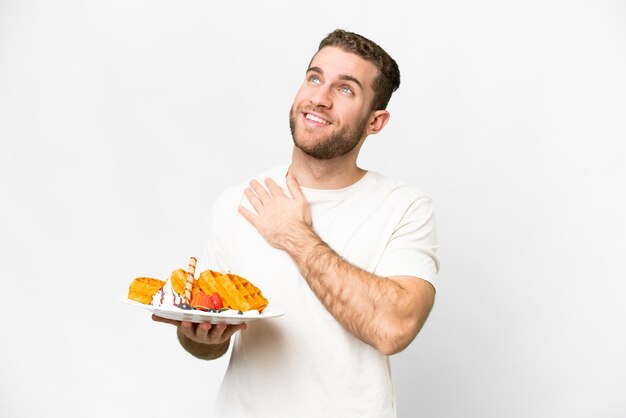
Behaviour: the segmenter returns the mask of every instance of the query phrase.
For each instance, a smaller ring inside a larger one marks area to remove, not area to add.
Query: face
[[[294,100],[290,113],[290,126],[295,146],[314,158],[326,160],[342,156],[352,151],[367,136],[372,113],[371,106],[374,95],[372,84],[379,70],[370,62],[352,53],[346,52],[336,47],[325,47],[315,55],[306,74],[305,79]]]

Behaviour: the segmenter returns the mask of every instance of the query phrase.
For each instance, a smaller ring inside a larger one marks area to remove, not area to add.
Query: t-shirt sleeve
[[[424,196],[415,199],[409,206],[397,225],[390,238],[376,269],[375,273],[381,276],[414,276],[425,280],[435,286],[439,267],[439,261],[436,254],[438,245],[435,222],[433,201],[428,197]]]

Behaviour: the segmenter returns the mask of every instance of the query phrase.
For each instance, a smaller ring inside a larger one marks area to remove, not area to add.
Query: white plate
[[[213,313],[196,310],[185,310],[175,307],[156,306],[143,304],[129,299],[125,296],[121,296],[119,300],[124,303],[133,306],[145,309],[160,317],[168,319],[198,323],[209,322],[213,324],[226,324],[235,325],[256,320],[272,318],[281,316],[285,313],[277,309],[270,307],[266,307],[263,312],[259,314],[255,311],[245,312],[241,314],[229,312]]]

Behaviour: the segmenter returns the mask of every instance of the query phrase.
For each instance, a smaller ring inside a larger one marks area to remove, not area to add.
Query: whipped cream
[[[161,290],[160,290],[152,297],[151,305],[156,306],[178,307],[184,302],[184,298],[173,290],[170,279],[168,280]]]

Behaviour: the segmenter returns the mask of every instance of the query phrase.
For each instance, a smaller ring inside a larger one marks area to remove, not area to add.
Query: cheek
[[[351,107],[344,109],[342,116],[344,120],[348,120],[354,122],[360,121],[364,118],[365,112],[363,112],[361,108],[358,108]]]
[[[298,104],[300,103],[306,98],[307,94],[307,89],[303,84],[297,92],[294,98],[294,104]]]

